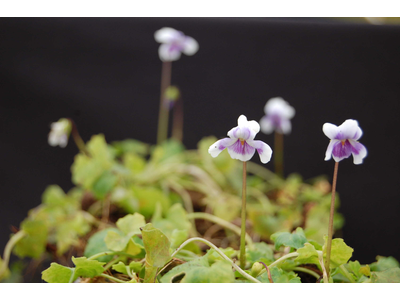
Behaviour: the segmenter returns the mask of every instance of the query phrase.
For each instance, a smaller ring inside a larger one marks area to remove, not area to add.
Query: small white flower
[[[66,147],[66,146],[68,142],[68,138],[71,131],[71,125],[69,120],[64,118],[63,118],[56,122],[52,123],[51,126],[51,130],[48,136],[48,143],[52,146],[57,146],[57,145],[63,148]]]
[[[278,133],[285,134],[289,134],[291,131],[291,124],[290,120],[295,114],[295,109],[286,102],[286,101],[279,97],[275,97],[270,99],[266,104],[264,110],[266,115],[260,120],[261,131],[267,134],[272,133],[275,129]]]
[[[187,55],[191,56],[197,52],[199,48],[197,41],[191,37],[185,35],[180,31],[167,27],[165,27],[155,32],[154,36],[156,41],[160,43],[159,52],[159,56],[162,61],[175,61],[179,59],[182,52]]]
[[[261,141],[254,140],[255,135],[259,132],[260,126],[255,120],[247,121],[246,116],[242,115],[238,118],[238,126],[230,130],[227,134],[230,138],[223,138],[210,146],[208,151],[212,157],[216,157],[227,147],[228,152],[233,159],[237,159],[243,161],[247,161],[252,158],[256,149],[260,157],[261,162],[265,164],[270,161],[272,154],[272,150],[269,145]]]
[[[363,133],[356,120],[348,119],[343,123],[339,126],[329,123],[325,123],[323,126],[323,132],[330,140],[325,156],[325,160],[329,160],[332,156],[336,162],[338,162],[353,155],[353,160],[354,164],[361,164],[363,160],[367,155],[367,148],[357,140],[362,136]]]

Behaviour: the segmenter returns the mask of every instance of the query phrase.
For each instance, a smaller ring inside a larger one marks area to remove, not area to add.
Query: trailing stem
[[[16,234],[12,236],[6,245],[4,251],[3,258],[3,262],[0,269],[0,278],[3,276],[6,271],[8,266],[11,253],[11,252],[13,248],[16,244],[19,241],[26,235],[25,231],[21,230],[16,233]]]
[[[242,199],[241,220],[241,227],[240,248],[240,266],[241,268],[245,268],[246,262],[246,251],[245,247],[246,241],[245,242],[246,232],[246,173],[247,175],[246,168],[246,163],[244,160],[243,165],[243,173],[242,194]]]
[[[278,176],[282,178],[284,177],[283,170],[283,134],[275,131],[274,142],[274,159],[275,171]]]
[[[158,120],[157,143],[159,145],[167,139],[168,131],[169,109],[165,104],[165,92],[168,86],[170,86],[171,80],[171,76],[172,62],[168,61],[164,61],[162,65],[161,84],[160,99],[159,116]]]
[[[212,243],[202,238],[195,237],[187,240],[178,247],[171,255],[172,258],[182,249],[188,244],[195,241],[202,242],[204,243],[215,250],[219,255],[227,261],[231,263],[232,267],[236,269],[243,277],[255,283],[261,283],[260,281],[255,278],[244,271],[238,266],[227,256],[216,246]]]
[[[328,236],[326,252],[326,258],[325,263],[326,271],[328,275],[328,280],[329,278],[330,274],[330,262],[331,248],[333,233],[333,219],[334,215],[335,199],[336,188],[337,178],[338,168],[339,162],[335,162],[334,173],[333,178],[331,203],[330,212],[328,230]]]

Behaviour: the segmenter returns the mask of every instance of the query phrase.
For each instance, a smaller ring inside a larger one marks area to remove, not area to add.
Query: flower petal
[[[274,129],[274,127],[271,118],[267,117],[269,116],[265,116],[261,118],[260,123],[261,129],[263,133],[268,134],[272,133]]]
[[[228,151],[230,155],[233,159],[237,159],[243,161],[247,161],[251,159],[255,152],[255,148],[248,144],[247,141],[243,141],[243,144],[238,138],[235,143],[230,146],[228,146]]]
[[[349,157],[352,153],[352,147],[349,141],[347,139],[344,143],[340,141],[338,141],[334,144],[332,152],[332,155],[335,161],[338,162],[344,159]]]
[[[336,125],[329,123],[325,123],[322,129],[324,133],[329,139],[334,140],[337,135],[339,131],[338,127]]]
[[[335,139],[341,140],[348,139],[352,139],[359,134],[360,134],[359,129],[358,122],[355,120],[348,119],[339,126],[338,129],[339,131],[335,137]]]
[[[248,144],[256,149],[260,157],[261,162],[265,164],[266,163],[268,163],[271,159],[272,154],[272,150],[270,146],[267,144],[261,141],[255,140],[257,141],[251,140],[253,141],[247,141]]]
[[[277,128],[277,131],[284,134],[289,134],[291,131],[291,123],[289,119],[285,119],[283,118],[280,123],[280,127]]]
[[[161,44],[159,48],[159,56],[162,61],[175,61],[179,59],[181,55],[181,52],[175,47],[171,47],[171,45],[167,44]]]
[[[294,117],[295,113],[295,109],[291,106],[289,105],[287,101],[280,97],[275,97],[268,100],[268,101],[265,106],[264,109],[265,114],[268,115],[273,114],[277,114],[282,118],[290,119]]]
[[[183,53],[190,56],[190,55],[194,55],[198,50],[199,49],[199,45],[196,40],[191,37],[186,36],[184,42],[183,49]]]
[[[367,155],[367,150],[365,146],[359,142],[354,140],[349,140],[349,142],[351,145],[351,149],[353,156],[353,160],[354,164],[360,164],[364,161],[363,160]]]
[[[213,157],[217,157],[225,148],[230,146],[236,142],[236,140],[234,139],[229,138],[225,138],[220,140],[219,140],[210,146],[208,150],[209,154]]]
[[[154,35],[155,40],[160,43],[169,43],[177,37],[179,33],[178,31],[172,28],[168,27],[164,27],[159,30],[156,31]]]
[[[331,140],[326,151],[325,156],[325,161],[330,160],[330,159],[332,155],[332,151],[334,146],[338,143],[340,143],[340,141],[335,140]]]

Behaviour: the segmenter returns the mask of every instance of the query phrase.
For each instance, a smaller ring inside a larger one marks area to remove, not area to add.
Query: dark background
[[[285,137],[285,173],[299,172],[305,180],[325,173],[331,180],[334,164],[332,160],[325,162],[324,157],[329,140],[322,132],[322,126],[326,121],[339,125],[348,118],[357,119],[364,133],[360,141],[368,148],[368,155],[362,165],[354,165],[351,158],[340,163],[337,189],[341,199],[341,211],[347,220],[342,233],[347,244],[355,249],[353,257],[363,263],[372,263],[377,255],[400,257],[399,222],[399,129],[400,87],[399,72],[400,26],[358,24],[318,19],[262,18],[1,18],[0,23],[0,175],[0,253],[9,238],[11,225],[18,226],[29,210],[39,204],[44,190],[49,184],[58,184],[66,191],[72,187],[70,168],[77,150],[72,140],[65,149],[50,147],[46,141],[50,123],[62,117],[72,117],[75,121],[85,142],[94,134],[104,133],[108,142],[132,138],[155,144],[158,113],[161,65],[158,55],[159,44],[154,41],[153,32],[165,26],[173,27],[196,39],[201,47],[193,57],[184,56],[172,65],[172,83],[179,86],[184,100],[184,145],[192,150],[203,136],[225,137],[228,130],[235,126],[240,113],[259,122],[265,103],[271,97],[281,96],[296,109],[292,134]],[[273,137],[259,133],[256,138],[273,145]],[[259,162],[256,155],[253,160]]]

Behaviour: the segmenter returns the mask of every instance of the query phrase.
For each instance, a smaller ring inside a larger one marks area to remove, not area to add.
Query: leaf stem
[[[241,229],[237,226],[229,222],[211,214],[200,212],[197,212],[193,213],[187,214],[188,219],[202,219],[210,221],[219,225],[232,231],[240,236],[241,234]],[[250,236],[246,233],[245,237],[248,245],[251,250],[253,247],[253,242]]]
[[[307,268],[301,267],[296,267],[292,269],[295,271],[306,273],[311,275],[318,279],[320,278],[320,275],[317,273]]]
[[[161,84],[160,101],[157,136],[157,144],[159,145],[167,139],[168,132],[168,128],[169,110],[166,106],[164,101],[165,97],[165,92],[171,82],[171,76],[172,62],[166,61],[162,63]]]
[[[67,119],[71,125],[71,134],[78,149],[86,155],[90,157],[90,153],[89,153],[83,140],[80,135],[76,124],[72,119],[68,118]]]
[[[94,260],[100,257],[104,256],[113,255],[117,255],[126,256],[131,258],[135,258],[134,256],[124,252],[116,251],[104,251],[106,252],[101,252],[94,255],[88,258],[88,260]]]
[[[348,271],[344,265],[340,265],[340,267],[339,267],[341,272],[344,276],[348,278],[351,283],[356,283],[356,282],[353,277]]]
[[[244,160],[243,165],[242,196],[241,220],[241,225],[240,246],[240,266],[243,270],[244,269],[246,264],[246,250],[245,246],[246,242],[245,238],[246,234],[246,179],[247,175],[246,166],[246,160],[245,162]]]
[[[132,281],[125,281],[121,280],[109,275],[103,273],[98,276],[103,277],[116,282],[123,283],[129,283]]]
[[[334,172],[333,176],[332,191],[331,203],[329,220],[328,231],[328,236],[326,252],[326,258],[325,262],[326,270],[328,278],[329,280],[330,272],[330,261],[331,249],[333,233],[333,223],[335,204],[335,199],[336,187],[338,170],[339,162],[335,162]]]
[[[5,247],[3,255],[3,262],[0,269],[0,278],[2,277],[7,270],[11,254],[11,252],[13,248],[26,234],[26,232],[22,230],[20,230],[10,238]]]
[[[187,240],[178,247],[171,255],[171,257],[173,257],[183,248],[188,244],[191,242],[195,242],[196,241],[205,243],[207,245],[215,250],[220,256],[226,260],[231,263],[232,267],[236,269],[242,276],[251,281],[257,283],[261,283],[260,281],[248,274],[244,271],[238,266],[228,257],[222,252],[219,248],[209,241],[205,239],[197,237],[192,238]]]

